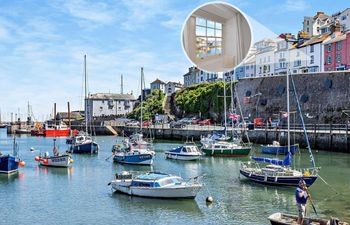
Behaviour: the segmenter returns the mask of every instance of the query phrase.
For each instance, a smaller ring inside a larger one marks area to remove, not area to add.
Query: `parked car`
[[[210,119],[205,119],[199,122],[200,127],[201,126],[206,125],[211,125],[212,123]]]
[[[152,122],[148,120],[147,121],[143,121],[142,126],[144,127],[148,127],[152,125]]]
[[[253,130],[254,128],[254,123],[252,122],[247,118],[245,118],[243,123],[243,121],[242,121],[238,123],[238,127],[243,128],[248,128],[249,130]]]
[[[271,122],[270,126],[273,128],[278,128],[280,125],[280,119],[272,119]]]
[[[186,123],[180,120],[178,121],[174,121],[170,122],[169,126],[171,127],[169,128],[182,128],[186,127]]]
[[[202,120],[199,118],[194,117],[193,119],[192,117],[192,124],[197,124]]]
[[[131,120],[129,121],[124,125],[129,126],[140,126],[140,122],[135,120]]]
[[[255,118],[254,121],[254,127],[259,128],[265,127],[264,126],[264,119],[262,118]]]

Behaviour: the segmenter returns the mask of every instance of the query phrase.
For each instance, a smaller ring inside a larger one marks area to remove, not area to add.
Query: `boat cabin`
[[[147,174],[138,176],[131,182],[131,186],[138,187],[163,187],[176,185],[180,185],[183,181],[181,177],[174,176],[166,174],[160,173],[149,173]]]

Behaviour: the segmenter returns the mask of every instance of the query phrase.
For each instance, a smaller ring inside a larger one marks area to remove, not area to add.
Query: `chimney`
[[[337,18],[334,23],[334,25],[333,23],[330,27],[330,30],[332,34],[332,35],[334,38],[339,36],[342,35],[340,22],[339,21]]]

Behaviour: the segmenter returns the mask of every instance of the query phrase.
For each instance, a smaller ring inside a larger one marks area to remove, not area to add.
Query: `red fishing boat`
[[[79,131],[74,129],[70,129],[68,126],[63,123],[59,123],[61,124],[48,126],[48,124],[45,124],[45,128],[31,130],[31,135],[40,136],[52,137],[69,136],[74,136],[78,134],[79,132]]]

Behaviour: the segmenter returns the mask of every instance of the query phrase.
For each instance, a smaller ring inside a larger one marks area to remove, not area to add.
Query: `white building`
[[[167,96],[170,96],[178,90],[180,90],[182,88],[182,84],[181,83],[173,82],[170,81],[166,83],[165,88],[165,92]]]
[[[311,36],[313,36],[328,32],[329,30],[329,25],[331,24],[332,20],[332,18],[324,13],[325,12],[317,12],[315,16],[311,17],[304,17],[303,27],[303,31],[307,33]]]
[[[330,33],[331,32],[328,32],[315,37],[314,37],[300,45],[300,50],[306,54],[305,61],[305,68],[303,68],[303,72],[319,72],[324,71],[324,48],[322,43],[329,37]]]
[[[339,21],[342,27],[343,32],[344,31],[349,31],[350,29],[350,8],[348,8],[340,12],[338,12],[332,15],[332,21],[334,24],[336,20],[340,20]]]
[[[274,74],[277,75],[282,75],[287,73],[289,62],[290,64],[289,54],[289,50],[296,41],[296,40],[293,35],[289,34],[282,34],[277,40],[277,48],[275,52],[274,61],[275,65],[274,70]]]
[[[132,94],[124,94],[104,93],[98,93],[94,94],[90,94],[88,99],[86,99],[86,106],[87,110],[86,115],[89,121],[92,121],[92,117],[97,117],[118,116],[125,115],[132,112],[136,100]]]
[[[189,72],[184,75],[184,87],[188,87],[193,85],[198,84],[205,82],[214,82],[218,80],[218,74],[216,73],[209,73],[202,71],[195,67],[190,67],[189,70]]]
[[[256,75],[257,77],[272,76],[274,75],[274,53],[276,50],[276,42],[274,42],[274,45],[263,48],[259,51],[257,52],[255,60],[256,62]]]
[[[161,90],[164,94],[165,90],[165,82],[162,81],[157,78],[156,80],[150,83],[151,91],[152,92],[154,90]]]

